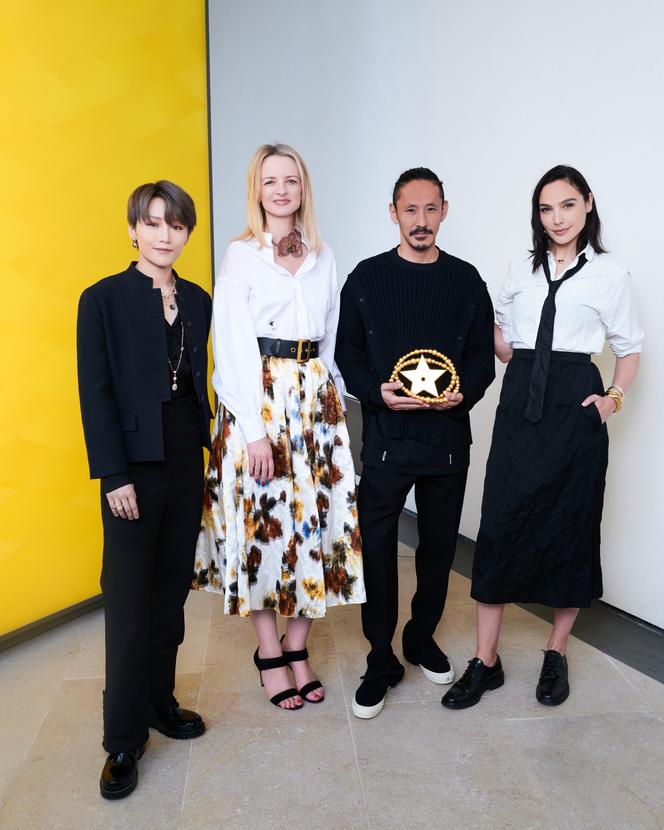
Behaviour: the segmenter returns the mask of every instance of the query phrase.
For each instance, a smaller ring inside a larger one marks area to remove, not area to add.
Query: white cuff
[[[265,424],[261,415],[255,415],[257,416],[247,417],[240,421],[240,425],[246,442],[247,444],[261,439],[266,436]]]

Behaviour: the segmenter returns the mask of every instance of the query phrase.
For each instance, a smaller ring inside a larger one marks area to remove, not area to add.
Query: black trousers
[[[449,574],[454,557],[468,470],[442,475],[402,474],[364,466],[358,492],[359,521],[362,538],[364,573],[367,601],[362,607],[363,632],[371,646],[366,677],[371,678],[382,676],[400,677],[404,671],[391,646],[398,619],[398,521],[410,489],[414,485],[417,510],[418,544],[415,558],[417,585],[411,604],[411,618],[403,632],[403,653],[416,655],[418,647],[430,644],[443,612],[447,594]]]
[[[147,714],[149,705],[171,705],[176,701],[173,695],[177,650],[184,637],[184,605],[191,582],[197,537],[201,519],[203,492],[203,461],[198,405],[192,397],[165,403],[163,409],[165,461],[130,464],[129,471],[136,490],[140,519],[131,521],[114,517],[103,492],[101,497],[104,543],[101,583],[105,611],[106,679],[104,698],[104,747],[107,752],[119,752],[136,748],[148,739]]]

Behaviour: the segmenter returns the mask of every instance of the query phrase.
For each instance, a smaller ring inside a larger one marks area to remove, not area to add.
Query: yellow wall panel
[[[199,223],[177,266],[179,273],[211,289],[211,274],[207,128],[205,1],[94,0],[60,3],[47,0],[24,0],[19,4],[4,4],[0,13],[0,172],[3,198],[0,206],[2,299],[0,313],[0,635],[99,593],[101,538],[98,483],[88,480],[76,385],[75,330],[77,300],[83,288],[95,280],[124,269],[132,257],[124,216],[128,194],[140,183],[166,177],[185,187],[196,201]]]

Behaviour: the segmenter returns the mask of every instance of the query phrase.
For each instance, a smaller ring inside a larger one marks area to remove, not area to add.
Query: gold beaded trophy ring
[[[408,396],[426,403],[448,403],[447,394],[459,392],[460,380],[453,363],[445,354],[433,349],[416,349],[402,356],[395,365],[389,382],[403,382],[402,391]],[[439,390],[437,382],[446,372],[451,378],[445,389]],[[406,369],[410,366],[416,368]]]

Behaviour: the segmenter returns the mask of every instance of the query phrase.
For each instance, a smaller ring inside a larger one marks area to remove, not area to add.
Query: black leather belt
[[[318,357],[319,349],[319,342],[308,340],[286,340],[263,337],[257,338],[260,352],[263,355],[277,357],[294,359],[302,363],[314,358]]]

